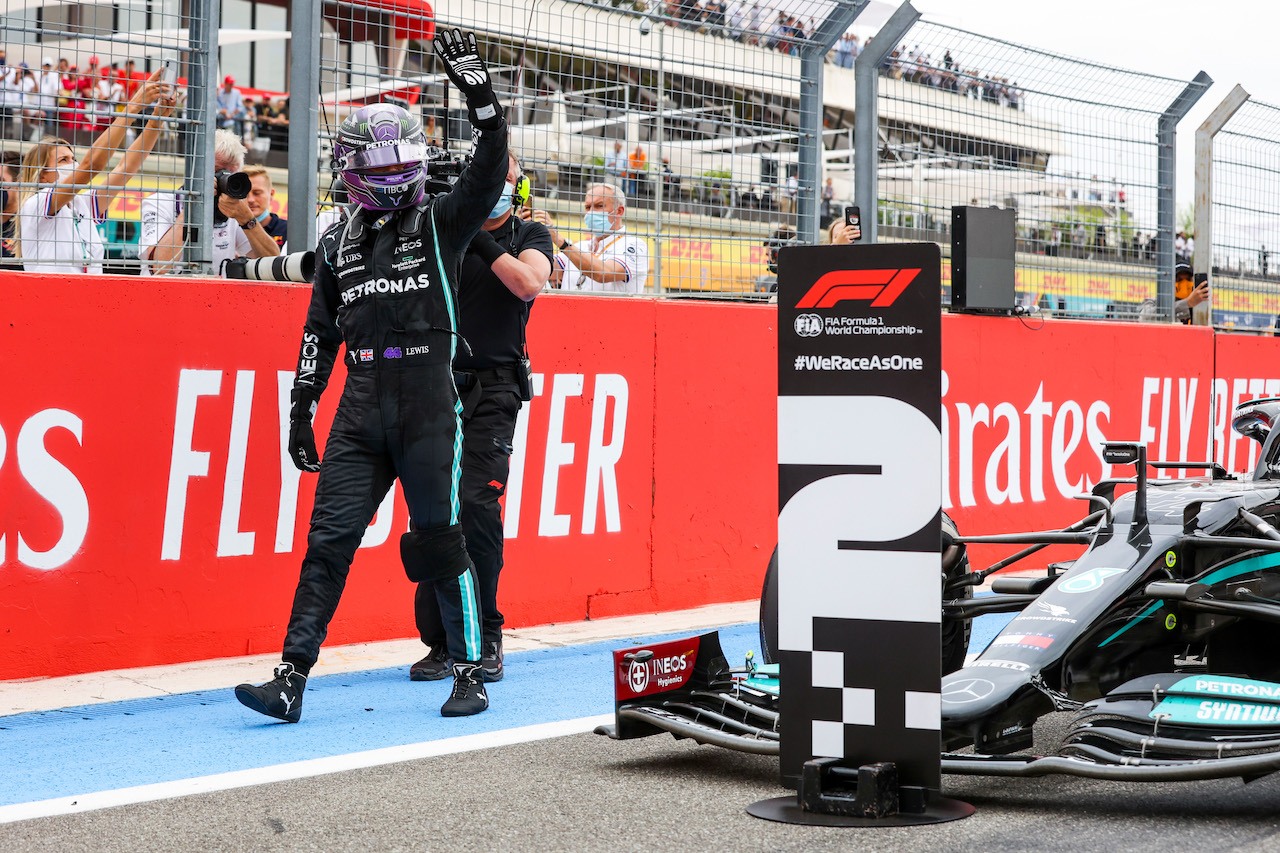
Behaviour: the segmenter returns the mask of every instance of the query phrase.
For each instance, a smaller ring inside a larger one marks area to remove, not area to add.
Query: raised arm
[[[171,86],[162,83],[160,97],[155,111],[144,127],[143,131],[126,151],[125,155],[109,175],[104,186],[97,189],[100,209],[105,211],[114,197],[139,170],[158,139],[163,119],[172,115],[176,104],[176,95]]]
[[[436,53],[446,73],[466,99],[470,121],[475,131],[475,148],[472,162],[462,173],[453,189],[437,203],[435,223],[442,240],[457,252],[464,252],[499,197],[505,184],[507,168],[507,133],[502,108],[493,92],[490,78],[473,34],[455,30],[437,30],[434,41]]]
[[[160,95],[163,68],[159,68],[151,76],[145,85],[140,86],[125,108],[94,141],[89,150],[68,179],[58,182],[54,187],[50,204],[50,213],[56,212],[70,202],[77,192],[76,186],[83,187],[102,171],[120,145],[128,123],[140,115],[143,105],[154,102]]]

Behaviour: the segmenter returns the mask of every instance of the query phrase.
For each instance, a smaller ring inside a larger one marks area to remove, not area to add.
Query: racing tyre
[[[764,663],[776,663],[778,646],[778,554],[776,546],[768,563],[761,594],[759,620],[761,655]],[[944,675],[959,669],[963,666],[971,635],[971,620],[944,617],[941,626],[941,670]],[[953,541],[959,534],[955,524],[944,511],[942,517],[942,568],[944,588],[946,580],[968,573],[969,563],[965,546]],[[965,586],[962,593],[950,593],[954,596],[964,598],[972,597],[972,587]]]

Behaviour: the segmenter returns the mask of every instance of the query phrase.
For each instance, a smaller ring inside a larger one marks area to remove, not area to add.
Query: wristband
[[[487,266],[492,266],[496,260],[507,253],[489,231],[480,230],[470,243],[470,249],[480,256]]]
[[[566,251],[568,247],[572,245],[571,241],[564,239],[561,243],[559,247],[560,251]]]

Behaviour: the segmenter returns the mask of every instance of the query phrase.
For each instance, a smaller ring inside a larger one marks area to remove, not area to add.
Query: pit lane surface
[[[426,757],[186,796],[0,824],[0,851],[246,850],[848,850],[1239,850],[1280,850],[1280,781],[1139,785],[1064,779],[1010,780],[944,777],[944,793],[978,806],[975,817],[943,826],[889,829],[829,829],[772,824],[745,815],[747,803],[788,793],[776,783],[776,760],[678,742],[666,735],[620,743],[586,733],[447,754],[425,754],[484,743],[486,738],[520,739],[527,724],[570,725],[609,703],[608,650],[627,643],[614,641],[511,654],[508,679],[491,687],[494,709],[466,722],[471,733],[443,725],[435,710],[448,688],[407,682],[402,667],[317,677],[299,726],[268,722],[212,691],[124,702],[0,717],[0,810],[20,809],[43,796],[78,798],[86,793],[218,773],[279,773],[298,762],[348,761],[355,750],[389,750],[391,761],[418,752]],[[755,644],[754,625],[738,625],[721,631],[727,654],[735,664]],[[1069,715],[1054,715],[1037,725],[1037,747],[1049,752]],[[974,634],[979,649],[999,626],[987,621]]]

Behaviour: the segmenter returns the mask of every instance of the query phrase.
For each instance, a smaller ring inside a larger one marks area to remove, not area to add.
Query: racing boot
[[[416,681],[431,681],[444,679],[452,674],[453,662],[448,656],[445,644],[435,645],[430,646],[428,655],[411,666],[410,671],[410,679]]]
[[[242,684],[235,688],[236,698],[245,706],[259,713],[287,722],[296,723],[300,719],[303,694],[308,677],[297,670],[292,663],[282,662],[274,668],[274,679],[262,685]]]
[[[453,665],[454,684],[451,696],[443,705],[441,709],[442,716],[453,717],[474,715],[488,709],[488,699],[483,684],[483,677],[481,664],[473,662],[463,662]]]
[[[504,676],[503,653],[502,642],[500,638],[497,642],[484,642],[483,647],[483,653],[481,662],[483,681],[488,683],[500,681]]]

